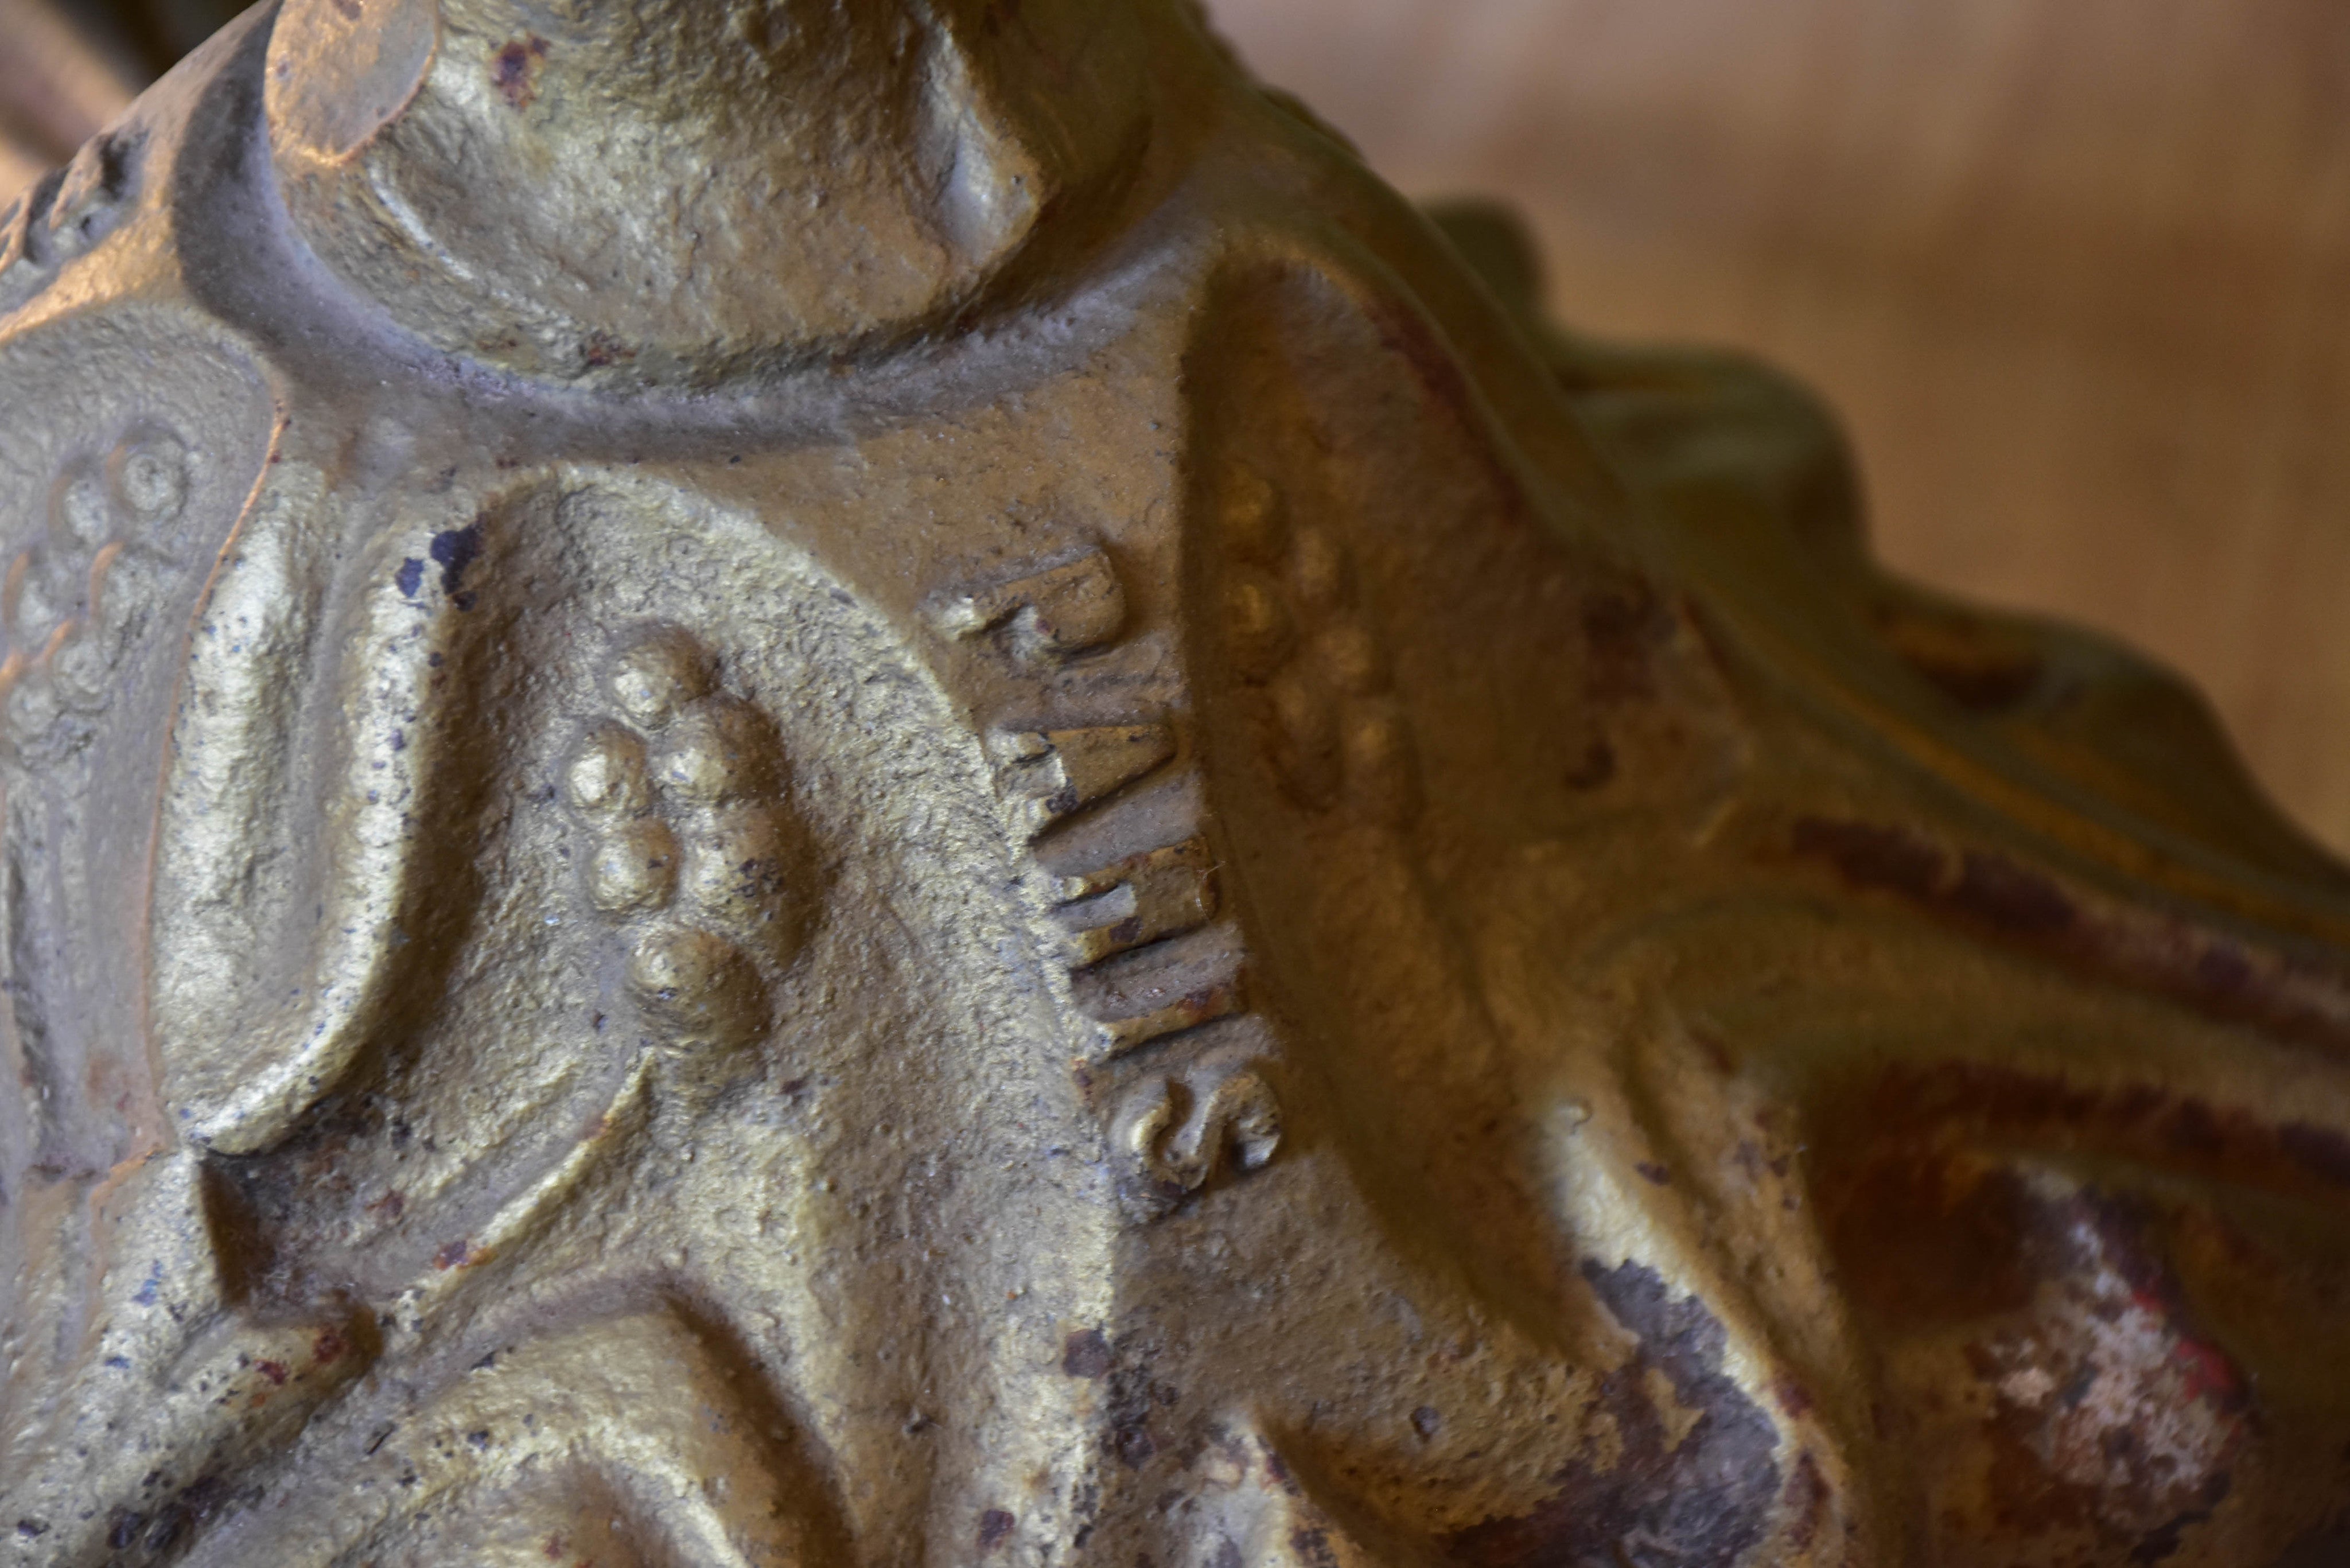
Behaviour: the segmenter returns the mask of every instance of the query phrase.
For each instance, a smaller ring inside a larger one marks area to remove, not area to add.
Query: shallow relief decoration
[[[170,311],[136,308],[22,332],[9,344],[0,373],[44,391],[0,436],[6,482],[0,528],[11,554],[0,591],[0,779],[9,815],[7,898],[13,1024],[26,1084],[22,1136],[57,1170],[94,1176],[130,1152],[146,1098],[124,1074],[120,1042],[138,1036],[138,959],[116,936],[138,918],[135,899],[144,869],[143,834],[162,763],[151,739],[168,722],[191,610],[268,456],[274,416],[258,367],[221,332]]]
[[[473,0],[300,4],[240,21],[18,212],[0,259],[0,734],[8,1096],[0,1097],[0,1556],[26,1564],[2314,1564],[2350,1550],[2350,1397],[2334,1326],[2350,1287],[2350,882],[2252,795],[2189,693],[2094,639],[1939,601],[1874,570],[1834,427],[1797,388],[1726,358],[1612,348],[1547,325],[1505,220],[1405,208],[1171,4],[625,5],[581,17]]]

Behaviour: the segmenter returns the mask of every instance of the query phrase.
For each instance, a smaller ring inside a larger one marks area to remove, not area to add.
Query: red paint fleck
[[[2182,1336],[2172,1348],[2172,1358],[2182,1366],[2189,1396],[2224,1407],[2231,1407],[2243,1400],[2245,1390],[2240,1375],[2230,1359],[2220,1348],[2205,1342]]]
[[[347,1347],[345,1340],[338,1330],[330,1327],[322,1330],[315,1336],[312,1346],[313,1362],[322,1365],[330,1363],[339,1358]]]
[[[470,1248],[467,1240],[458,1240],[444,1244],[434,1255],[433,1263],[436,1270],[446,1271],[465,1266],[470,1262]]]
[[[262,1360],[255,1365],[255,1370],[274,1386],[283,1386],[288,1376],[288,1369],[284,1364],[270,1360]]]

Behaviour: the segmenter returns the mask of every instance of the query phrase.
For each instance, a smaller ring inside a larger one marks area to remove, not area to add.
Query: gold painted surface
[[[23,1564],[1357,1564],[2309,1568],[2350,1552],[2350,878],[2265,809],[2191,693],[2094,639],[1962,610],[1881,576],[1864,556],[1844,453],[1804,393],[1732,359],[1609,348],[1544,326],[1513,231],[1487,213],[1414,213],[1289,104],[1257,93],[1180,4],[625,5],[567,14],[473,0],[293,1],[230,28],[16,209],[0,252],[0,780],[10,1098],[0,1100],[0,1547]]]

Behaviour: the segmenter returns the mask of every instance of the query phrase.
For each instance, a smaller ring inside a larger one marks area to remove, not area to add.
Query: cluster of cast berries
[[[585,872],[588,899],[598,913],[619,927],[628,940],[626,983],[651,1028],[671,1044],[743,1044],[762,1036],[770,1020],[769,976],[787,964],[805,936],[804,910],[789,882],[806,846],[786,796],[787,765],[775,725],[758,707],[722,689],[716,660],[694,638],[671,626],[637,634],[613,655],[604,682],[620,715],[593,723],[567,769],[565,795],[591,834]]]

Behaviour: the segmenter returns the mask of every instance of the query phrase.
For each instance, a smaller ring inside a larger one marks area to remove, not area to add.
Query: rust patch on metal
[[[1104,1414],[1103,1440],[1108,1452],[1127,1469],[1141,1470],[1159,1455],[1161,1444],[1151,1424],[1155,1413],[1174,1407],[1180,1401],[1179,1390],[1151,1376],[1146,1357],[1133,1356],[1111,1368]]]
[[[1853,1110],[1874,1137],[1869,1181],[1890,1200],[1914,1205],[1918,1212],[1945,1212],[1908,1183],[1941,1179],[1929,1174],[1947,1145],[1947,1128],[1964,1127],[1976,1137],[2057,1138],[2065,1145],[2144,1160],[2162,1168],[2225,1175],[2237,1182],[2339,1202],[2350,1190],[2350,1138],[2335,1129],[2307,1122],[2278,1122],[2151,1085],[2087,1085],[2053,1075],[1972,1063],[1896,1066],[1882,1074]],[[1940,1273],[1929,1259],[1915,1260],[1923,1276]]]
[[[1786,1490],[1787,1524],[1786,1543],[1796,1553],[1807,1552],[1816,1542],[1833,1503],[1833,1493],[1814,1455],[1807,1451],[1800,1455]]]
[[[1582,1275],[1617,1320],[1639,1341],[1632,1357],[1601,1382],[1600,1403],[1619,1429],[1623,1450],[1614,1468],[1601,1471],[1580,1460],[1555,1478],[1558,1490],[1551,1501],[1523,1517],[1485,1521],[1445,1539],[1451,1559],[1471,1568],[1547,1568],[1551,1565],[1630,1561],[1676,1564],[1676,1568],[1733,1568],[1765,1537],[1781,1487],[1777,1428],[1722,1368],[1727,1332],[1703,1303],[1693,1297],[1673,1297],[1659,1273],[1635,1262],[1610,1269],[1586,1261]],[[1697,1413],[1695,1422],[1676,1443],[1647,1391],[1648,1377],[1662,1372],[1682,1410]]]
[[[2350,1139],[2334,1130],[2305,1123],[2287,1123],[2276,1128],[2274,1136],[2278,1148],[2300,1169],[2332,1185],[2350,1188]]]
[[[493,85],[510,108],[518,111],[528,108],[536,98],[536,68],[546,57],[549,46],[545,38],[533,35],[506,43],[493,58],[491,76]]]
[[[1299,1568],[1339,1568],[1339,1560],[1329,1541],[1326,1531],[1316,1528],[1302,1528],[1291,1532],[1290,1546]]]
[[[1971,1385],[1973,1396],[1954,1407],[1938,1392],[1920,1407],[1954,1444],[1937,1463],[1943,1479],[1980,1476],[1981,1494],[1962,1489],[1945,1500],[1957,1539],[1995,1538],[2091,1552],[2087,1561],[2156,1564],[2181,1552],[2230,1494],[2261,1428],[2250,1381],[2229,1348],[2200,1324],[2158,1236],[2164,1210],[2052,1169],[2016,1164],[2008,1148],[2043,1142],[2084,1153],[2083,1138],[2136,1141],[2153,1158],[2182,1131],[2194,1164],[2217,1157],[2236,1172],[2262,1158],[2277,1178],[2294,1168],[2270,1130],[2249,1118],[2137,1086],[2089,1088],[2053,1077],[1958,1065],[1887,1075],[1876,1095],[1847,1108],[1870,1135],[1866,1153],[1824,1168],[1818,1187],[1824,1232],[1856,1306],[1914,1362],[1912,1390]]]
[[[1945,857],[1938,846],[1902,828],[1871,824],[1806,817],[1796,820],[1792,830],[1792,848],[1798,857],[1828,863],[1846,882],[1857,888],[1889,892],[1921,901],[1933,899],[1943,878]]]
[[[1966,1321],[2022,1310],[2033,1288],[2027,1272],[2030,1212],[2019,1177],[2007,1168],[1970,1168],[1935,1151],[1872,1162],[1851,1180],[1824,1193],[1824,1223],[1848,1284],[1860,1303],[1882,1319],[1908,1324]]]
[[[1657,695],[1653,659],[1671,636],[1672,618],[1652,588],[1636,578],[1617,588],[1594,592],[1584,597],[1580,623],[1586,652],[1585,693],[1592,702],[1606,705],[1651,700]]]
[[[1000,1509],[989,1509],[981,1513],[978,1529],[978,1545],[983,1553],[993,1551],[1008,1537],[1016,1525],[1016,1517],[1009,1511]]]
[[[1098,1379],[1109,1371],[1112,1360],[1110,1348],[1101,1330],[1096,1328],[1071,1334],[1065,1342],[1062,1368],[1065,1375],[1084,1379]]]
[[[2069,930],[2081,916],[2069,897],[2052,878],[2001,855],[1969,850],[1960,857],[1959,877],[1947,894],[1952,909],[2003,932],[2026,937],[2049,936]]]
[[[1985,1430],[1993,1456],[1990,1492],[2001,1528],[2028,1536],[2062,1530],[2090,1532],[2137,1564],[2158,1563],[2179,1552],[2189,1531],[2207,1521],[2232,1489],[2232,1467],[2252,1440],[2254,1418],[2246,1380],[2227,1352],[2198,1326],[2166,1262],[2150,1247],[2140,1217],[2129,1206],[2092,1192],[2044,1207],[2042,1226],[2061,1254],[2022,1319],[1998,1328],[1968,1347],[1971,1368],[1997,1401]]]
[[[2340,1051],[2350,1051],[2350,976],[2283,950],[2254,950],[2180,909],[2114,899],[2069,884],[2054,874],[1996,851],[1949,846],[1909,826],[1802,815],[1792,823],[1787,846],[1796,858],[1825,865],[1853,888],[1896,897],[1965,927],[2136,986],[2150,989],[2205,1013]]]
[[[1404,360],[1431,403],[1461,430],[1476,430],[1482,425],[1481,396],[1451,345],[1437,336],[1419,312],[1399,302],[1380,299],[1364,302],[1365,313],[1384,348]],[[1487,486],[1491,521],[1498,526],[1524,527],[1534,516],[1519,478],[1492,443],[1476,440],[1455,451],[1475,462]]]

